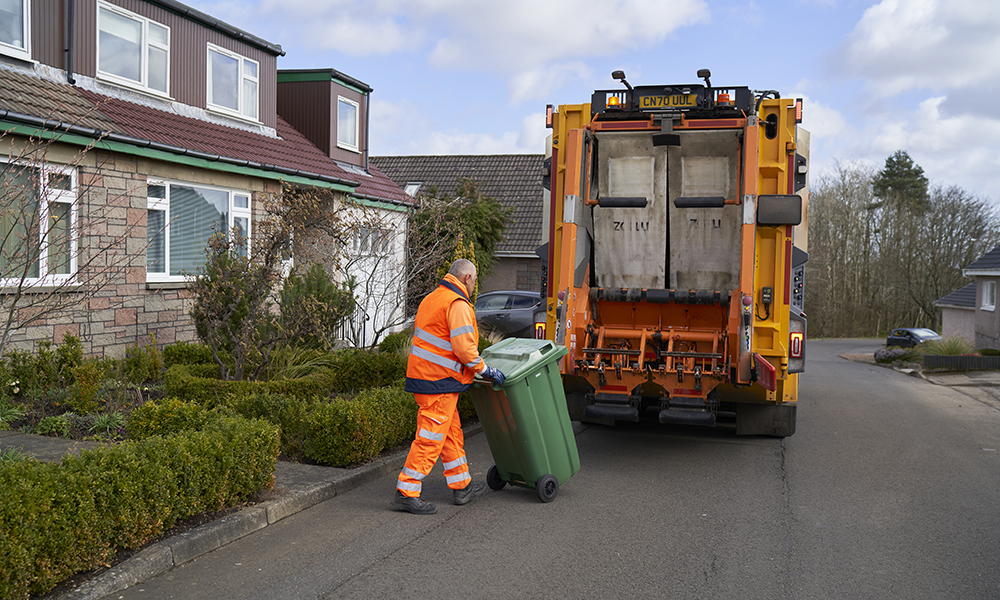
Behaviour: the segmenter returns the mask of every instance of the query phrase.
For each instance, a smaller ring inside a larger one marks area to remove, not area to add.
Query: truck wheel
[[[494,465],[490,467],[487,473],[486,480],[487,484],[492,490],[497,491],[505,487],[507,482],[502,479],[496,466]]]
[[[536,486],[537,493],[540,500],[544,503],[551,502],[555,497],[558,491],[559,484],[557,479],[548,473],[540,478]]]

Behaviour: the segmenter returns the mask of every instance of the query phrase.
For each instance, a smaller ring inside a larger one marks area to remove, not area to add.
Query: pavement
[[[280,520],[373,480],[397,473],[402,468],[407,451],[403,450],[352,469],[335,468],[278,461],[276,469],[275,491],[279,496],[148,546],[121,563],[62,595],[58,600],[98,600],[147,580],[229,543],[273,524]],[[99,445],[94,442],[76,441],[0,430],[0,449],[15,448],[42,461],[59,462],[64,455]],[[950,372],[925,372],[918,368],[890,367],[897,371],[922,378],[933,384],[952,387],[1000,387],[1000,371]],[[841,355],[846,360],[876,364],[870,354]],[[481,426],[477,423],[465,428],[466,437],[481,433]]]

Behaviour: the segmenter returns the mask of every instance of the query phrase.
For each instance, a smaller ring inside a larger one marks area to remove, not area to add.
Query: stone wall
[[[169,164],[91,149],[77,164],[80,235],[77,287],[61,296],[74,299],[73,305],[58,313],[13,331],[9,347],[27,351],[33,351],[41,339],[59,343],[67,334],[78,337],[87,356],[123,358],[128,347],[148,344],[153,337],[158,346],[197,339],[189,313],[194,301],[184,283],[146,283],[147,213],[147,176],[211,184],[253,191],[254,219],[259,215],[262,194],[278,193],[280,186],[275,182]]]

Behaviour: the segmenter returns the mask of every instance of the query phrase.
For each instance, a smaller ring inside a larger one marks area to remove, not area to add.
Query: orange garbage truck
[[[789,436],[795,432],[799,374],[805,370],[806,316],[803,307],[804,265],[806,261],[809,133],[801,127],[802,101],[780,97],[779,92],[712,86],[708,69],[697,73],[705,83],[631,86],[620,70],[612,74],[624,87],[594,92],[589,104],[549,106],[546,115],[552,139],[544,173],[547,239],[542,248],[545,313],[536,318],[536,337],[551,339],[569,350],[560,367],[571,419],[605,423],[654,419],[667,424],[734,425],[737,435]]]

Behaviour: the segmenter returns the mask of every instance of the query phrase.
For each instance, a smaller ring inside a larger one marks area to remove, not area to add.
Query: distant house
[[[934,305],[942,308],[942,336],[960,335],[973,343],[976,348],[993,348],[1000,349],[1000,313],[997,306],[997,286],[1000,279],[1000,245],[961,270],[964,276],[974,278],[974,282],[951,294],[936,301]]]
[[[439,195],[453,195],[460,179],[474,179],[483,196],[494,198],[504,207],[514,209],[506,234],[496,253],[497,263],[490,274],[480,282],[480,291],[507,290],[539,291],[541,287],[541,261],[535,250],[542,244],[543,204],[543,190],[542,183],[543,155],[510,154],[506,155],[396,156],[373,156],[371,160],[380,170],[409,195],[418,198],[434,187]]]
[[[957,336],[966,340],[971,344],[975,344],[976,282],[972,282],[964,287],[934,302],[935,306],[940,308],[942,312],[941,331],[942,337],[948,338]]]
[[[152,333],[160,344],[195,338],[187,282],[204,261],[206,241],[216,231],[240,231],[252,238],[266,198],[291,185],[321,192],[332,208],[346,202],[375,209],[385,216],[376,233],[356,228],[352,264],[331,265],[325,258],[330,240],[321,229],[294,239],[292,262],[319,262],[339,278],[353,272],[376,273],[358,265],[374,253],[398,270],[403,265],[405,211],[415,201],[367,162],[368,86],[333,70],[278,72],[276,59],[284,54],[282,48],[173,0],[9,0],[0,9],[0,172],[14,173],[24,150],[40,140],[55,140],[43,163],[18,171],[39,178],[28,186],[53,193],[25,200],[45,219],[65,217],[64,246],[43,237],[29,283],[38,288],[85,277],[88,266],[60,254],[99,246],[98,242],[119,236],[131,258],[94,297],[63,315],[14,331],[13,346],[31,350],[37,340],[59,340],[68,333],[80,338],[87,354],[122,357],[127,346],[146,342]],[[115,218],[99,233],[79,227],[89,212],[113,204]],[[378,321],[363,305],[354,327],[355,338],[362,342]],[[18,276],[0,263],[0,301]],[[0,239],[9,240],[17,225],[0,218]]]

